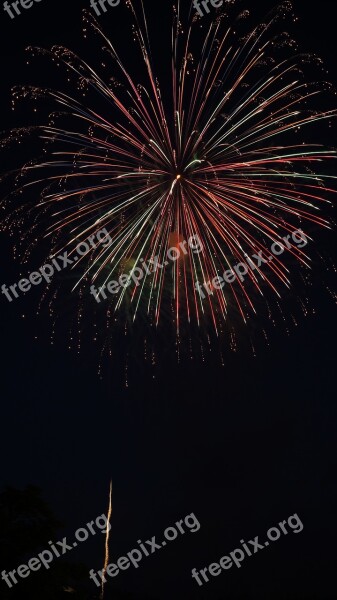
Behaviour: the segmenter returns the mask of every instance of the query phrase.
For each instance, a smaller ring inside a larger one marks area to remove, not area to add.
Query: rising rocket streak
[[[105,557],[103,570],[102,577],[102,586],[100,598],[103,600],[104,596],[104,588],[105,576],[107,569],[107,568],[109,561],[109,545],[110,529],[107,527],[105,543]],[[111,516],[112,512],[112,481],[110,482],[109,495],[109,505],[107,518],[107,522],[110,523]]]

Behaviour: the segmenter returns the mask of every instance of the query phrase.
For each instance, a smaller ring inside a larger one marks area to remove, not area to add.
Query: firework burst
[[[75,242],[84,241],[98,229],[107,228],[111,238],[110,246],[93,249],[76,264],[83,268],[72,288],[82,294],[94,283],[100,290],[107,282],[157,259],[164,264],[168,249],[197,235],[204,249],[197,255],[190,251],[178,260],[153,273],[146,273],[140,285],[128,285],[106,303],[109,316],[120,313],[133,322],[141,312],[157,327],[167,311],[178,335],[187,324],[198,326],[211,323],[217,334],[236,310],[245,322],[256,309],[256,298],[266,297],[271,291],[279,299],[292,282],[289,267],[309,266],[310,258],[298,247],[287,248],[286,257],[275,258],[265,271],[249,269],[245,282],[238,281],[203,297],[196,287],[196,282],[208,282],[253,254],[268,253],[271,245],[302,226],[308,238],[317,227],[330,227],[321,211],[331,200],[333,178],[322,165],[336,158],[336,154],[315,141],[309,143],[303,139],[324,122],[330,123],[336,110],[315,110],[316,99],[328,86],[307,81],[303,70],[308,57],[296,54],[289,36],[276,36],[277,24],[292,13],[290,3],[285,2],[268,16],[265,22],[239,35],[236,30],[245,28],[246,10],[236,14],[236,2],[226,2],[226,9],[211,22],[191,13],[183,17],[180,2],[173,6],[172,43],[165,53],[171,62],[171,71],[162,83],[156,75],[150,41],[151,33],[143,3],[126,0],[126,6],[132,25],[134,56],[130,67],[90,14],[84,12],[84,32],[98,34],[103,53],[102,74],[68,49],[55,47],[48,51],[29,47],[29,54],[47,56],[63,68],[70,82],[76,81],[77,91],[73,94],[27,86],[14,90],[14,102],[23,97],[48,99],[60,104],[60,111],[52,113],[49,125],[33,128],[45,145],[43,160],[26,164],[22,171],[25,181],[19,181],[18,188],[22,193],[32,186],[42,187],[39,203],[18,208],[18,215],[35,215],[30,231],[36,238],[42,219],[46,222],[53,253],[62,249],[72,250]]]

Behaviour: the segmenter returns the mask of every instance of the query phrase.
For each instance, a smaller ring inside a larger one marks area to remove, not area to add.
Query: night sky
[[[310,297],[315,314],[298,314],[297,327],[275,329],[268,343],[259,343],[256,357],[244,346],[235,353],[224,352],[224,366],[219,366],[217,341],[204,364],[197,359],[177,362],[172,341],[162,340],[167,346],[154,376],[143,363],[140,343],[131,345],[132,364],[125,387],[124,347],[110,361],[105,358],[101,377],[98,373],[100,347],[85,340],[79,354],[69,349],[67,334],[72,315],[67,299],[57,307],[61,317],[54,343],[50,343],[50,321],[46,307],[37,316],[40,288],[9,304],[1,295],[2,335],[1,477],[0,493],[8,487],[22,490],[29,485],[40,487],[42,496],[61,524],[53,539],[71,538],[76,530],[107,510],[109,482],[112,478],[113,498],[110,547],[111,562],[137,546],[137,539],[148,540],[193,512],[202,526],[198,532],[185,534],[142,562],[137,570],[132,567],[107,583],[105,597],[155,600],[242,599],[327,600],[336,598],[337,458],[335,371],[336,304],[327,293],[317,265]],[[12,21],[1,9],[1,130],[39,121],[26,103],[12,113],[10,88],[18,83],[44,83],[45,71],[26,66],[24,49],[29,45],[46,46],[62,44],[90,57],[90,41],[84,44],[81,32],[81,10],[90,6],[86,0],[43,0]],[[337,84],[335,2],[325,0],[312,4],[297,0],[293,3],[300,21],[292,30],[304,51],[314,51],[324,60],[331,82]],[[191,570],[207,567],[239,546],[240,539],[253,539],[297,512],[305,528],[298,535],[289,534],[252,557],[201,587],[191,578]],[[89,577],[89,569],[101,569],[104,555],[104,537],[96,535],[65,557],[72,563],[84,563],[86,571],[78,598],[93,598],[96,589]],[[21,268],[19,257],[13,257],[14,240],[1,233],[1,284],[19,281],[20,274],[34,270],[34,265]],[[171,2],[144,0],[156,45],[165,44]],[[128,20],[121,5],[99,19],[109,38],[123,45]],[[315,241],[325,255],[334,256],[334,233],[318,232]],[[11,598],[39,598],[37,578],[35,592],[22,578]],[[15,561],[0,567],[10,571],[47,547],[49,537],[27,556],[18,552]],[[258,18],[275,4],[265,0],[254,10],[254,3],[246,3]],[[12,167],[12,158],[2,152],[2,173]],[[284,313],[293,301],[287,297],[283,305]],[[41,239],[41,257],[45,255],[45,242]],[[131,61],[133,48],[124,48]],[[158,70],[165,72],[157,53]],[[253,326],[260,330],[259,314]],[[238,338],[246,336],[243,325]],[[2,584],[1,593],[9,592]]]

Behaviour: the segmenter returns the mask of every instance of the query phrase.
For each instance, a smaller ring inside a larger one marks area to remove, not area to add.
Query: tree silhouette
[[[41,490],[34,486],[29,486],[23,490],[8,488],[0,494],[0,572],[4,570],[9,571],[21,564],[27,564],[28,560],[46,548],[47,542],[55,537],[62,524],[55,516],[45,500],[41,496]],[[37,600],[57,600],[62,598],[87,599],[89,595],[79,590],[88,577],[88,570],[84,565],[70,564],[58,558],[49,570],[42,568],[25,579],[17,578],[19,582],[10,589],[5,582],[1,580],[1,599],[33,598]]]

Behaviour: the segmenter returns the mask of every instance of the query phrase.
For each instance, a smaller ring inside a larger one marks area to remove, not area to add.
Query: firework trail
[[[294,46],[289,37],[275,34],[276,25],[292,12],[290,3],[286,2],[273,11],[264,22],[241,37],[234,31],[244,23],[248,11],[235,12],[237,2],[227,2],[226,9],[211,22],[192,14],[184,18],[180,1],[173,5],[172,45],[166,51],[171,61],[171,73],[163,88],[153,66],[149,29],[143,2],[125,1],[132,22],[132,33],[140,59],[133,57],[137,67],[130,68],[90,14],[84,13],[85,37],[92,30],[99,38],[104,54],[103,75],[68,49],[56,46],[49,51],[35,48],[28,49],[32,55],[50,56],[54,62],[64,67],[69,81],[75,81],[81,98],[59,91],[26,86],[14,91],[14,102],[23,97],[48,99],[61,105],[60,111],[52,114],[50,124],[33,129],[45,144],[43,161],[26,164],[21,174],[29,180],[18,184],[19,192],[25,192],[32,186],[42,187],[40,201],[28,210],[26,206],[17,209],[17,220],[29,214],[35,218],[29,234],[36,238],[43,214],[54,251],[73,248],[74,243],[86,239],[97,230],[106,227],[113,242],[106,248],[94,248],[76,264],[83,269],[73,288],[78,291],[93,284],[100,290],[123,273],[130,273],[129,283],[107,302],[109,314],[124,310],[132,322],[142,310],[157,327],[168,303],[172,308],[170,314],[178,335],[182,324],[211,324],[216,332],[235,310],[245,321],[256,309],[256,299],[275,293],[278,300],[291,284],[288,262],[308,269],[311,260],[300,248],[287,249],[287,258],[275,258],[265,271],[250,268],[245,282],[238,281],[203,298],[196,288],[196,281],[208,282],[253,254],[268,251],[271,245],[301,227],[309,240],[316,227],[329,227],[328,221],[320,213],[330,202],[333,178],[324,165],[336,158],[336,152],[315,141],[308,143],[303,137],[325,122],[329,125],[337,110],[319,110],[310,107],[329,85],[308,82],[304,74],[307,57],[292,52],[290,58],[283,54]],[[179,260],[153,273],[147,272],[138,286],[130,278],[143,263],[157,259],[164,265],[168,248],[197,235],[204,249],[198,256],[190,251]],[[58,127],[56,123],[63,118],[67,124]]]
[[[110,529],[107,527],[105,543],[105,557],[102,575],[102,583],[101,594],[100,596],[102,600],[103,600],[104,596],[104,587],[105,577],[107,569],[109,562],[109,547]],[[110,523],[112,511],[112,481],[110,482],[109,495],[109,502],[108,507],[107,522]]]

